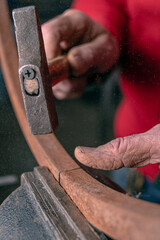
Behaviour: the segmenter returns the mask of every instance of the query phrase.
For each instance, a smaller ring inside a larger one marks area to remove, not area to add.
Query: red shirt
[[[101,24],[117,38],[121,49],[122,61],[122,70],[120,82],[121,89],[124,97],[117,111],[115,118],[115,133],[116,137],[124,136],[147,131],[155,125],[159,123],[160,111],[160,0],[155,1],[153,0],[81,0],[75,0],[73,7],[82,11]],[[154,180],[159,171],[158,164],[153,164],[138,169],[151,180]]]

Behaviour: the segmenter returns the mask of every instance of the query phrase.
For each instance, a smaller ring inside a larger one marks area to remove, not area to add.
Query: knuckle
[[[72,16],[76,15],[74,16],[79,17],[86,15],[84,13],[79,10],[73,9],[68,9],[64,11],[63,15],[69,16],[68,15]]]
[[[76,27],[76,32],[73,34],[78,34],[78,32],[82,32],[86,27],[88,25],[89,17],[84,13],[78,10],[73,9],[70,9],[66,10],[63,14],[64,17],[67,17],[69,23],[74,25],[75,23]]]
[[[112,150],[113,151],[119,153],[126,151],[125,147],[124,149],[124,145],[125,139],[122,137],[118,137],[120,138],[117,138],[110,142]]]
[[[71,66],[73,75],[78,76],[80,75],[83,70],[83,56],[82,56],[80,51],[78,49],[74,48],[73,48],[69,51],[68,55],[68,59]]]
[[[127,151],[128,146],[125,138],[121,137],[119,138],[117,138],[109,143],[110,144],[109,148],[110,146],[112,156],[114,156],[113,158],[113,162],[112,169],[116,169],[121,167],[126,166],[125,156]]]
[[[79,66],[79,63],[81,65],[82,60],[83,62],[83,56],[81,54],[80,50],[78,48],[74,47],[69,51],[68,56],[68,58],[71,62],[72,63],[74,64],[72,65]]]
[[[71,65],[78,75],[75,76],[79,76],[85,73],[92,67],[93,67],[94,63],[94,55],[93,50],[89,47],[86,49],[85,47],[81,47],[77,48],[78,47],[73,47],[70,51],[68,55],[68,59]]]
[[[74,9],[68,9],[64,11],[63,15],[72,15],[76,12],[78,11]]]

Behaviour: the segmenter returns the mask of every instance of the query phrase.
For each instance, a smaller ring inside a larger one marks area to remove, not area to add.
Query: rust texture
[[[21,127],[30,147],[38,162],[42,166],[47,166],[55,177],[68,194],[88,220],[88,221],[107,234],[115,239],[132,240],[148,240],[152,239],[156,240],[160,239],[160,230],[159,226],[160,212],[160,206],[156,204],[148,203],[144,201],[132,198],[125,194],[116,191],[100,183],[87,174],[84,170],[80,168],[68,154],[60,143],[56,138],[54,134],[40,135],[36,136],[31,134],[29,128],[25,114],[18,78],[18,61],[16,48],[13,36],[12,35],[7,7],[5,0],[1,0],[0,19],[0,59],[3,72],[10,97],[17,117]]]
[[[50,133],[56,129],[58,125],[58,122],[54,99],[51,87],[51,83],[47,64],[43,41],[40,24],[37,9],[33,6],[29,7],[19,8],[13,11],[13,15],[16,32],[16,37],[18,49],[19,61],[19,74],[22,92],[27,116],[32,134],[45,134]]]

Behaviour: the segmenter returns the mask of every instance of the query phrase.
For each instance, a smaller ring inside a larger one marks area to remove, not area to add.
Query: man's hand
[[[78,160],[82,163],[90,167],[100,169],[111,170],[118,169],[124,167],[130,168],[133,167],[140,167],[145,165],[150,164],[160,163],[160,123],[147,132],[140,134],[133,135],[122,138],[118,138],[104,145],[100,146],[96,148],[84,147],[77,147],[75,150],[75,155]]]
[[[114,37],[99,24],[91,19],[85,14],[79,11],[75,10],[68,10],[63,14],[57,17],[42,25],[42,31],[44,39],[45,48],[48,61],[50,61],[54,58],[64,53],[64,51],[67,52],[67,58],[70,66],[71,74],[70,79],[66,79],[55,86],[53,88],[54,95],[59,99],[63,99],[69,97],[75,97],[79,95],[83,92],[87,82],[87,75],[93,68],[98,72],[102,73],[109,69],[116,61],[119,55],[119,49],[118,44]]]

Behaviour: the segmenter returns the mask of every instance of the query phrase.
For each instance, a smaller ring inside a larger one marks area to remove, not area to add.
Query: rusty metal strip
[[[54,134],[51,134],[36,136],[31,135],[26,118],[22,100],[21,93],[18,81],[18,62],[16,49],[11,30],[9,17],[6,2],[5,0],[1,0],[0,19],[0,60],[9,94],[17,117],[21,127],[30,147],[38,162],[42,166],[47,166],[58,181],[59,172],[61,173],[60,183],[78,207],[88,220],[91,223],[107,234],[116,239],[131,240],[149,240],[151,239],[158,240],[160,235],[159,221],[160,219],[160,206],[130,197],[109,188],[98,182],[81,169],[71,170],[79,167],[67,153],[57,139]]]

